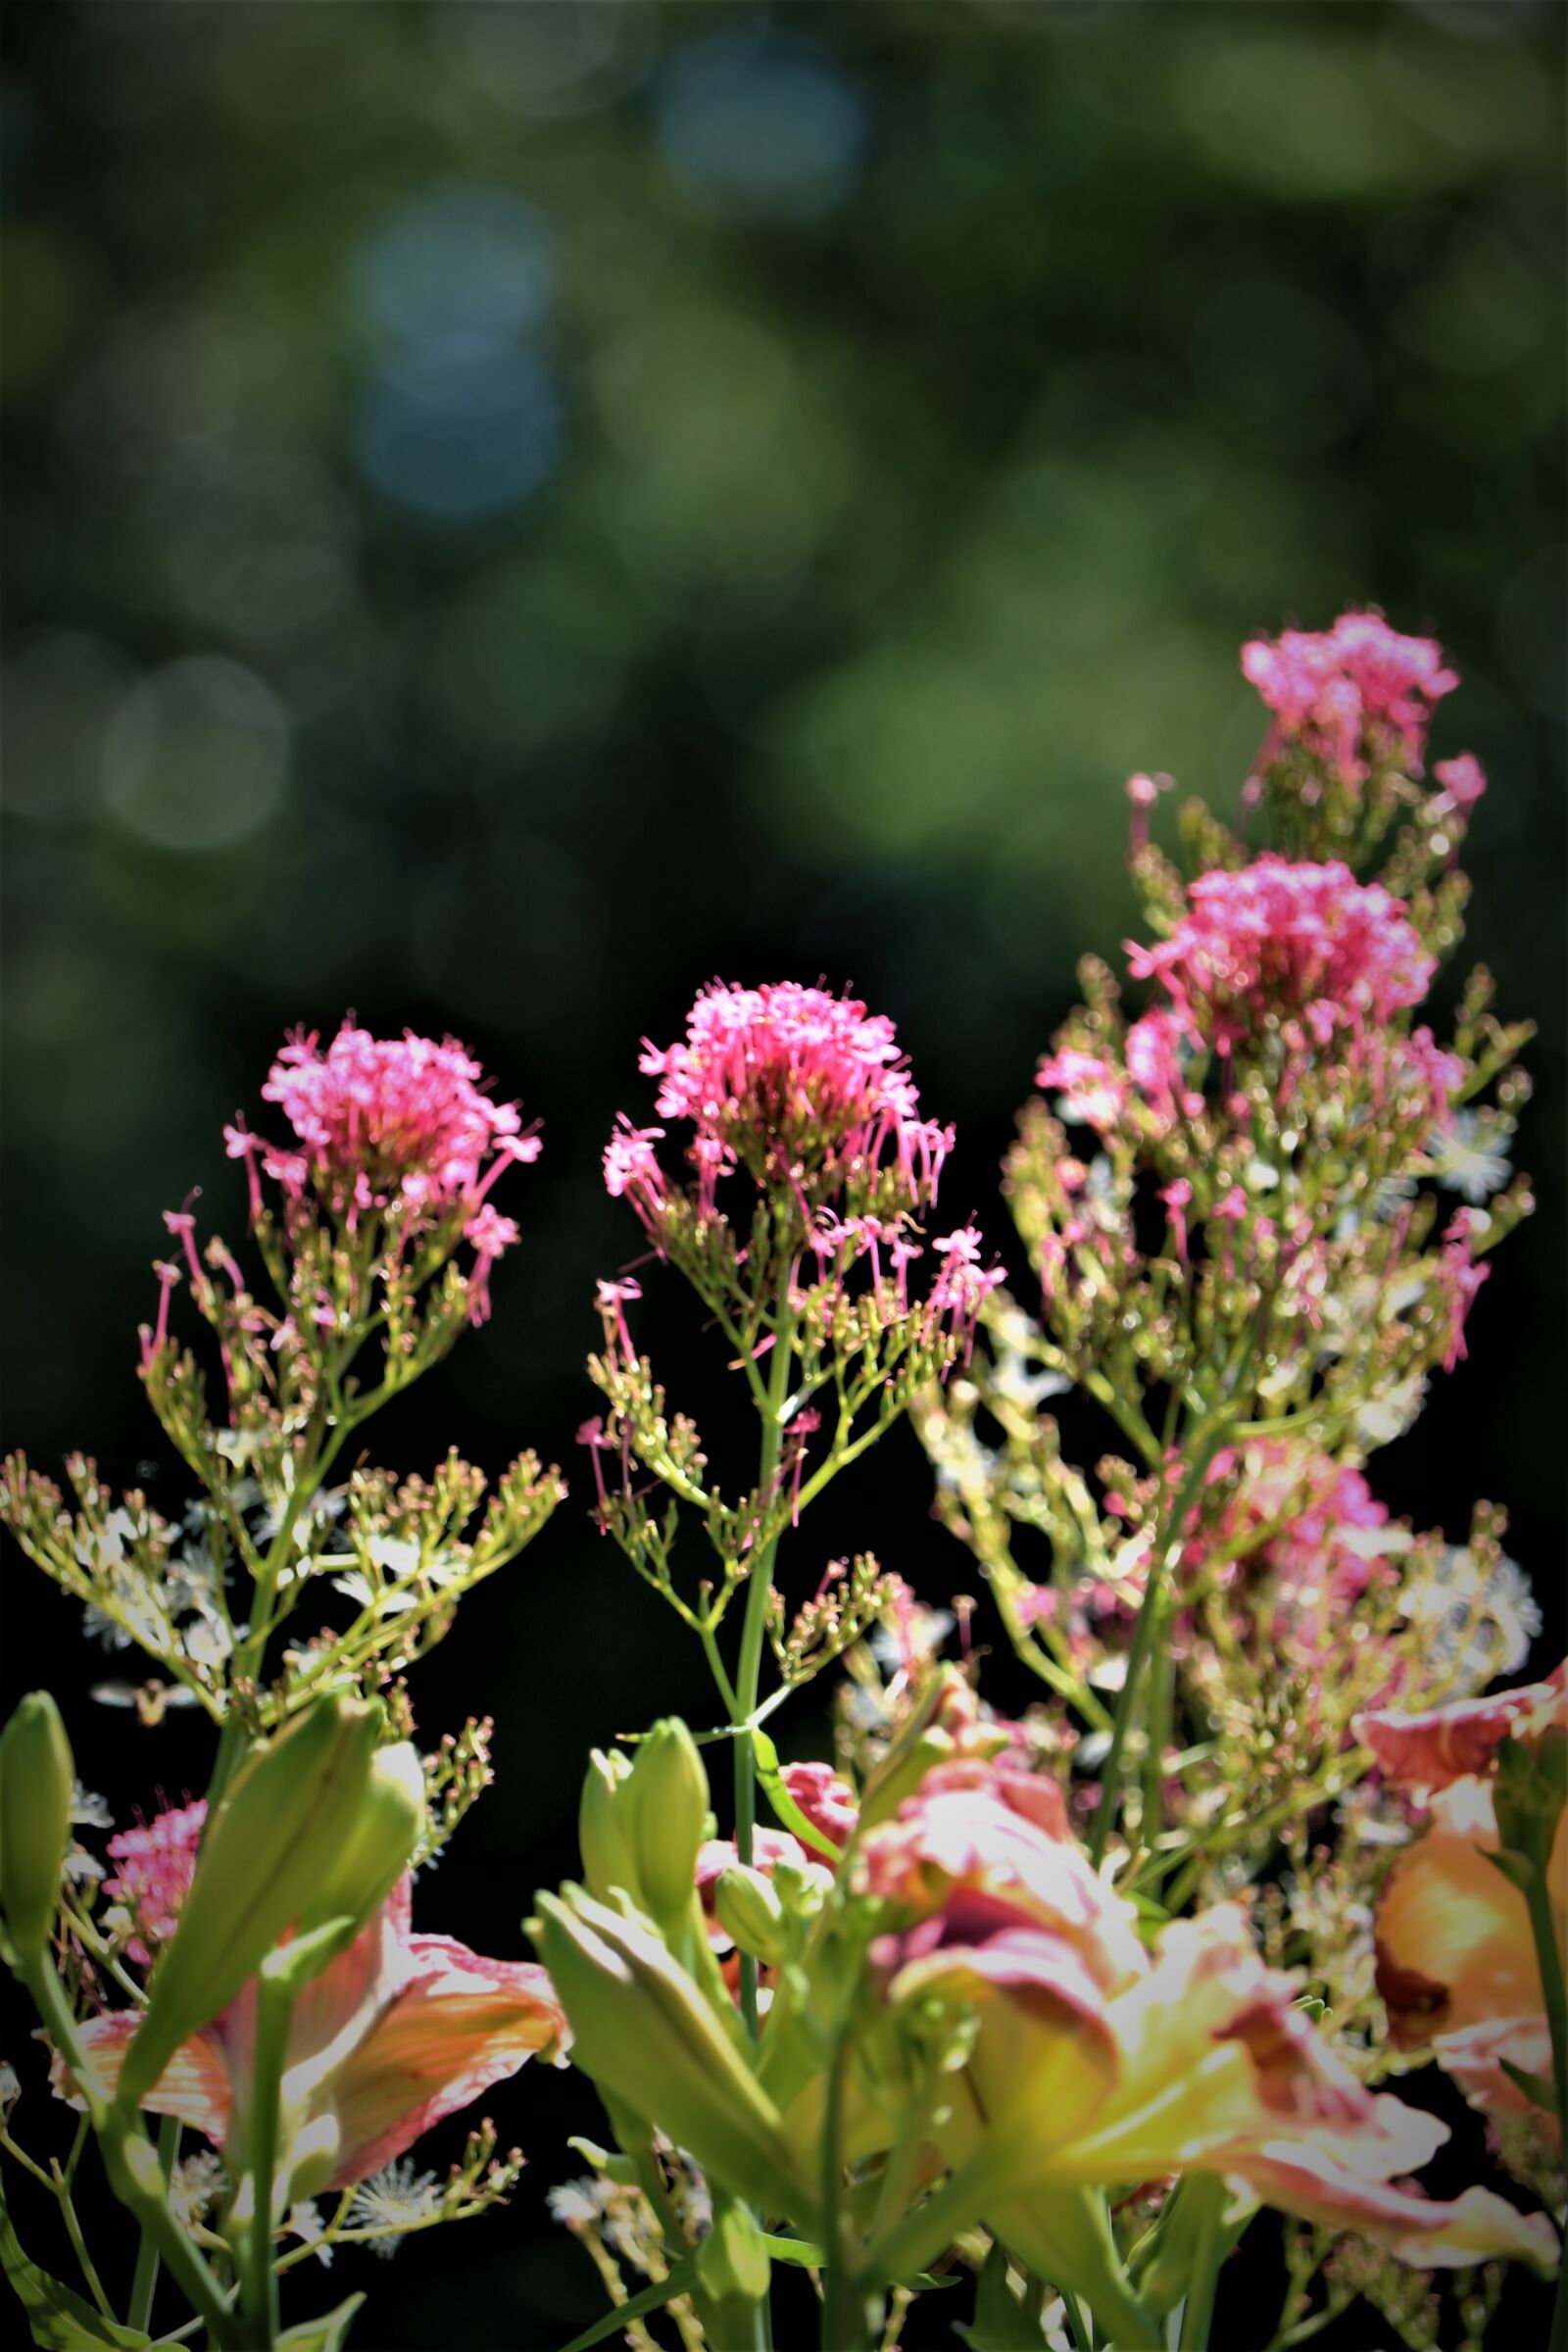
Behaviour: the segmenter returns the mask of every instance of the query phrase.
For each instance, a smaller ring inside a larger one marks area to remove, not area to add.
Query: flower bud
[[[0,1899],[9,1936],[19,1955],[40,1949],[46,1943],[59,1901],[61,1869],[69,1843],[74,1774],[71,1746],[55,1701],[47,1691],[34,1691],[22,1698],[0,1737]]]
[[[542,1893],[530,1932],[573,2031],[573,2064],[593,2079],[609,2104],[625,2106],[694,2156],[717,2186],[805,2225],[812,2218],[812,2196],[794,2168],[777,2110],[689,1977],[649,1928],[567,1886],[560,1897]]]
[[[414,1743],[405,1741],[376,1749],[370,1761],[368,1782],[344,1839],[300,1918],[301,1931],[335,1918],[350,1919],[358,1926],[376,1910],[408,1867],[426,1822],[424,1775]]]
[[[755,1869],[735,1864],[722,1872],[713,1888],[714,1911],[719,1924],[741,1949],[767,1966],[777,1965],[786,1958],[791,1940],[784,1909],[777,1892],[765,1877]]]
[[[644,1906],[665,1935],[677,1938],[694,1902],[697,1855],[710,1824],[709,1785],[701,1757],[686,1724],[672,1717],[659,1721],[639,1747],[622,1801]]]
[[[179,1925],[155,1973],[149,2010],[127,2053],[119,2090],[122,2105],[137,2105],[157,2082],[173,2051],[231,2001],[284,1934],[303,1917],[341,1916],[344,1901],[361,1898],[379,1871],[342,1858],[358,1854],[357,1829],[370,1792],[374,1758],[384,1716],[381,1706],[332,1692],[242,1764],[210,1823]],[[324,1894],[333,1906],[323,1914],[318,1904]]]
[[[602,1901],[610,1902],[616,1888],[626,1893],[638,1907],[644,1907],[629,1837],[629,1810],[623,1801],[632,1767],[621,1750],[602,1751],[594,1748],[591,1752],[579,1809],[579,1840],[585,1880],[591,1892]]]

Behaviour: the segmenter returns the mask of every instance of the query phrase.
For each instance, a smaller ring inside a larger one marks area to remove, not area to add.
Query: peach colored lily
[[[482,1958],[450,1937],[411,1933],[411,1882],[406,1876],[368,1927],[302,1992],[293,2012],[281,2089],[281,2174],[295,2196],[358,2181],[404,2151],[429,2127],[513,2074],[534,2053],[561,2057],[568,2038],[565,2020],[543,1967]],[[227,2009],[181,2047],[142,2105],[194,2126],[220,2147],[245,2146],[255,2041],[255,1986],[251,1984]],[[112,2092],[138,2021],[134,2011],[105,2014],[81,2028],[81,2040]],[[69,2077],[57,2058],[51,2080],[75,2104]]]
[[[1537,1742],[1548,1729],[1568,1726],[1564,1668],[1543,1683],[1404,1717],[1383,1711],[1359,1719],[1357,1731],[1393,1782],[1431,1789],[1429,1829],[1396,1861],[1382,1891],[1375,1922],[1377,1984],[1388,2013],[1391,2039],[1403,2050],[1426,2046],[1474,2106],[1493,2117],[1533,2112],[1533,2103],[1504,2069],[1507,2065],[1549,2080],[1553,2060],[1540,1964],[1525,1895],[1488,1859],[1499,1846],[1491,1774],[1506,1739]],[[1545,1875],[1560,1954],[1568,1955],[1568,1817],[1566,1812],[1557,1822]]]
[[[1510,2254],[1549,2268],[1556,2243],[1550,2225],[1479,2188],[1448,2204],[1389,2186],[1427,2161],[1448,2133],[1441,2123],[1364,2086],[1297,2007],[1295,1981],[1265,1967],[1240,1908],[1228,1905],[1164,1930],[1151,1958],[1135,1936],[1133,1908],[1105,1886],[1067,1833],[1057,1792],[1048,1784],[1004,1770],[963,1764],[934,1772],[895,1825],[867,1833],[859,1865],[867,1889],[883,1896],[899,1924],[872,1948],[892,2003],[949,1994],[979,2007],[979,2032],[936,2133],[950,2166],[974,2170],[984,2218],[1027,2260],[1057,2231],[1055,2277],[1063,2265],[1059,2232],[1076,2193],[1208,2170],[1286,2210],[1367,2232],[1415,2265],[1470,2264],[1488,2254]]]

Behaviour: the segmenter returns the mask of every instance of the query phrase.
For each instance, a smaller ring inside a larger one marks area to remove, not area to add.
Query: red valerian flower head
[[[164,1808],[147,1825],[118,1834],[108,1841],[107,1852],[119,1867],[104,1883],[104,1893],[130,1912],[138,1931],[128,1941],[125,1949],[138,1966],[149,1967],[154,1952],[172,1932],[191,1884],[207,1813],[206,1800],[200,1799],[179,1808]]]
[[[1293,863],[1270,852],[1237,871],[1214,869],[1198,876],[1189,889],[1189,910],[1168,939],[1150,946],[1127,943],[1132,975],[1161,981],[1186,1028],[1226,1052],[1257,1032],[1272,1014],[1325,1045],[1338,1029],[1385,1023],[1424,999],[1436,965],[1399,902],[1380,885],[1360,885],[1341,861]]]
[[[1435,641],[1398,634],[1375,612],[1348,612],[1321,634],[1287,629],[1277,640],[1256,639],[1243,647],[1243,672],[1275,715],[1260,760],[1266,764],[1287,745],[1298,743],[1354,780],[1374,765],[1394,761],[1419,775],[1433,706],[1460,683]]]
[[[847,1185],[869,1195],[884,1175],[892,1175],[910,1209],[933,1201],[953,1131],[919,1116],[917,1091],[888,1017],[869,1014],[861,1002],[790,981],[746,989],[715,981],[697,998],[682,1041],[663,1049],[646,1040],[640,1067],[661,1081],[656,1109],[661,1119],[689,1121],[695,1131],[686,1152],[697,1174],[702,1207],[711,1214],[718,1179],[740,1166],[760,1185],[789,1185],[808,1211],[836,1198]],[[612,1141],[605,1168],[611,1191],[657,1194],[660,1179],[636,1150],[658,1132],[627,1130]]]
[[[486,1091],[482,1068],[455,1039],[438,1044],[408,1031],[400,1040],[378,1040],[347,1020],[323,1053],[317,1032],[295,1032],[280,1052],[261,1092],[282,1109],[296,1140],[282,1149],[253,1138],[237,1127],[228,1130],[229,1156],[260,1155],[261,1167],[296,1201],[312,1192],[332,1213],[352,1222],[372,1209],[436,1224],[460,1208],[471,1222],[496,1177],[512,1160],[528,1161],[539,1155],[538,1138],[521,1133],[517,1105],[496,1102]]]

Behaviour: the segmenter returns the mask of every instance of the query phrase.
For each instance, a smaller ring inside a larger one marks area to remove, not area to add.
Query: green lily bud
[[[210,1823],[179,1925],[154,1975],[151,2004],[125,2059],[119,2094],[122,2104],[133,2107],[151,2090],[176,2048],[229,2003],[291,1925],[340,1915],[348,1899],[362,1899],[380,1874],[358,1860],[340,1872],[342,1856],[358,1853],[358,1827],[371,1788],[373,1760],[385,1713],[380,1706],[334,1693],[324,1697],[240,1766]]]
[[[732,1865],[719,1876],[713,1890],[714,1910],[719,1923],[738,1946],[767,1966],[777,1965],[786,1958],[792,1940],[784,1908],[775,1889],[763,1875],[751,1867]]]
[[[347,1834],[300,1919],[301,1931],[334,1918],[348,1918],[358,1926],[373,1915],[407,1868],[426,1823],[424,1775],[414,1743],[405,1741],[376,1749],[370,1760],[368,1781]]]
[[[635,1869],[642,1891],[642,1904],[667,1936],[676,1937],[691,1913],[694,1896],[697,1853],[710,1826],[710,1790],[701,1756],[686,1725],[673,1717],[659,1721],[640,1745],[621,1803],[630,1838]]]
[[[69,1843],[74,1774],[71,1746],[55,1701],[47,1691],[34,1691],[22,1698],[0,1737],[0,1897],[11,1941],[19,1954],[39,1950],[47,1941],[59,1901],[61,1869]]]
[[[575,1887],[558,1896],[542,1893],[529,1931],[573,2029],[573,2064],[595,2081],[608,2103],[626,2107],[693,2154],[718,2187],[806,2226],[813,2216],[815,2199],[794,2167],[775,2107],[693,1983],[646,1923],[612,1910]]]
[[[620,1750],[602,1751],[591,1750],[579,1810],[579,1840],[585,1879],[591,1892],[601,1901],[610,1901],[617,1887],[642,1908],[642,1892],[629,1836],[629,1808],[623,1800],[633,1767]]]

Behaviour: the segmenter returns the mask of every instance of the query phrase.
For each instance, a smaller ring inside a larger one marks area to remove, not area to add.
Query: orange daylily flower
[[[1387,2008],[1391,2037],[1401,2050],[1427,2046],[1474,2106],[1491,2116],[1531,2113],[1534,2105],[1502,2064],[1550,2080],[1553,2058],[1539,1958],[1525,1895],[1489,1859],[1500,1846],[1491,1777],[1503,1741],[1516,1738],[1534,1746],[1549,1730],[1568,1727],[1568,1690],[1563,1667],[1543,1683],[1408,1716],[1383,1711],[1360,1718],[1356,1728],[1392,1782],[1430,1790],[1430,1828],[1394,1863],[1375,1916],[1377,1983]],[[1558,1818],[1545,1875],[1559,1952],[1568,1958],[1568,1816]]]

